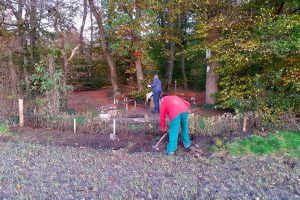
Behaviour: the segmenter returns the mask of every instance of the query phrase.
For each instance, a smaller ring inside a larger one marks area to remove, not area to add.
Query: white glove
[[[147,85],[147,87],[151,88],[151,85]]]

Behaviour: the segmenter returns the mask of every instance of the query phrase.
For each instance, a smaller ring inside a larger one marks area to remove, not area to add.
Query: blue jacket
[[[155,92],[160,91],[162,90],[161,81],[160,82],[159,78],[154,78],[152,84],[151,85],[153,93],[155,90]]]

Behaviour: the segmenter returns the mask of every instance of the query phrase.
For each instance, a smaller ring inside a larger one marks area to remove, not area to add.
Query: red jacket
[[[165,131],[166,124],[165,119],[167,114],[171,122],[175,117],[184,112],[188,112],[190,105],[190,103],[179,97],[175,96],[166,96],[162,98],[160,108],[160,123],[162,131]]]

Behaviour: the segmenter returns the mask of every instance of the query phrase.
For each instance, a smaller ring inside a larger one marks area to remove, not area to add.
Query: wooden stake
[[[243,130],[241,131],[246,132],[247,118],[248,117],[244,117],[243,120]]]
[[[113,133],[115,136],[116,132],[116,122],[114,118],[113,120]]]
[[[113,99],[114,104],[116,104],[116,100],[114,96],[114,101]]]
[[[24,110],[23,103],[23,99],[19,99],[19,124],[22,128],[24,125]]]
[[[127,112],[128,110],[128,104],[126,102],[125,108]]]
[[[76,117],[74,120],[74,133],[78,132],[77,131],[76,122]]]
[[[136,101],[135,100],[134,102],[135,110],[137,106]]]

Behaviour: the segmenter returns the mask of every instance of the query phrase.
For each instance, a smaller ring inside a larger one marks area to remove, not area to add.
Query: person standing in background
[[[152,89],[154,105],[154,109],[153,112],[155,113],[159,113],[160,111],[159,105],[159,101],[161,93],[162,87],[161,82],[158,76],[159,75],[155,75],[151,85],[149,85],[147,86],[152,88]]]

